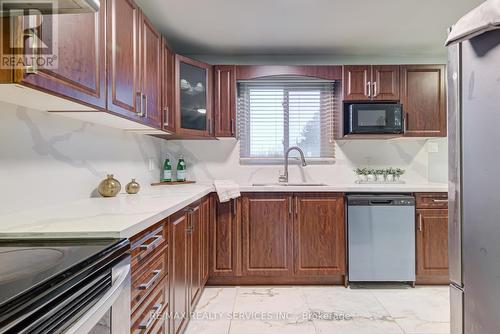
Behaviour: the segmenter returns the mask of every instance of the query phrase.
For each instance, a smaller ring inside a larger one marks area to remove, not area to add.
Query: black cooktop
[[[64,275],[72,268],[78,269],[79,265],[83,266],[85,262],[97,258],[111,246],[120,241],[115,239],[99,240],[92,239],[80,240],[73,240],[35,240],[13,241],[0,241],[0,307],[11,300],[35,287],[47,282],[59,275]]]

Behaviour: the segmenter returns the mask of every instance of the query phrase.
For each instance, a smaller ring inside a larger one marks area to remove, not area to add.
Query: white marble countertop
[[[30,210],[14,214],[0,216],[0,238],[128,238],[149,227],[213,191],[213,186],[205,184],[189,184],[191,185],[162,186],[156,187],[147,193],[140,193],[136,195],[121,194],[113,198],[91,198],[59,205]]]
[[[241,192],[448,192],[448,185],[440,183],[412,184],[361,184],[351,183],[349,184],[342,184],[318,186],[297,186],[289,185],[291,186],[277,185],[263,186],[241,185],[240,187]]]
[[[114,198],[90,198],[74,202],[24,211],[12,214],[0,215],[0,239],[25,238],[128,238],[147,228],[213,191],[213,186],[209,184],[192,184],[188,185],[166,186],[155,187],[148,192],[141,193],[134,195],[121,194]],[[447,184],[380,184],[372,185],[346,184],[344,185],[312,186],[263,186],[241,185],[241,192],[447,192]]]

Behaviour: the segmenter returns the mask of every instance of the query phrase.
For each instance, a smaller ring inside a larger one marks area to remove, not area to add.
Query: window
[[[289,147],[296,146],[300,147],[309,161],[319,160],[324,161],[334,159],[334,145],[333,140],[335,97],[335,82],[309,79],[285,78],[277,79],[273,78],[238,82],[238,114],[240,145],[240,157],[242,162],[281,162],[285,152]]]

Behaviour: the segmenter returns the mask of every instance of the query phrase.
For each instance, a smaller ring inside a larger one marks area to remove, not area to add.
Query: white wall
[[[100,126],[48,113],[43,111],[33,110],[0,102],[0,214],[40,206],[81,199],[97,195],[95,190],[99,182],[110,172],[122,183],[122,191],[131,178],[136,178],[146,192],[148,185],[159,178],[163,140],[152,137],[127,133],[121,130]],[[149,171],[148,158],[155,159],[155,170]]]
[[[304,181],[309,182],[323,182],[331,184],[341,184],[352,183],[356,179],[352,169],[359,167],[398,167],[406,169],[406,174],[403,178],[406,182],[419,184],[433,182],[447,182],[447,138],[431,139],[364,140],[342,141],[336,143],[336,164],[322,165],[309,165],[304,168],[297,165],[290,165],[290,182]],[[210,181],[214,179],[232,179],[243,184],[266,182],[276,182],[279,174],[282,169],[282,165],[240,165],[239,160],[239,142],[233,139],[226,139],[214,141],[167,141],[166,150],[175,161],[182,153],[187,163],[188,171],[188,177],[201,181]],[[439,151],[434,153],[428,153],[428,146],[436,143]]]

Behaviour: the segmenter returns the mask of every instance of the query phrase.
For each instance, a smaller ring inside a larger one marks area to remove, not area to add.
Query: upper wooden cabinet
[[[161,99],[162,41],[161,35],[156,30],[134,2],[129,0],[108,0],[108,22],[107,26],[108,36],[108,98],[107,109],[125,117],[156,128],[161,128],[161,110],[162,106]]]
[[[213,137],[212,95],[213,75],[213,67],[205,63],[176,54],[175,59],[175,97],[176,119],[176,134],[187,138],[192,137]]]
[[[107,0],[107,7],[108,11],[107,20],[107,33],[108,49],[107,60],[108,84],[107,109],[124,117],[138,121],[142,120],[141,108],[142,98],[141,92],[140,65],[140,33],[139,22],[141,14],[139,8],[133,1],[127,0]]]
[[[381,101],[386,100],[393,100],[395,101],[400,99],[400,71],[399,66],[385,65],[373,65],[372,68],[372,99]]]
[[[405,136],[416,137],[442,137],[446,136],[446,106],[445,65],[408,65],[401,67],[401,100],[406,117],[405,130]]]
[[[0,69],[0,83],[17,83],[55,95],[98,109],[104,109],[106,105],[106,72],[105,60],[106,44],[105,31],[106,7],[102,6],[101,10],[96,13],[66,14],[58,16],[58,28],[57,53],[57,67],[52,69],[41,66],[34,66],[29,69]],[[28,16],[20,16],[15,18],[4,18],[0,20],[4,27],[3,31],[5,44],[9,43],[11,35],[15,38],[23,38],[23,28],[11,32],[10,28],[27,26]],[[51,37],[46,35],[51,33],[51,29],[40,29],[41,39],[52,42]],[[52,22],[45,16],[41,18],[42,22]],[[19,24],[10,24],[10,20],[15,21]],[[8,52],[4,44],[4,52]]]
[[[162,116],[162,58],[163,48],[162,37],[145,15],[141,11],[140,20],[140,61],[140,72],[142,101],[141,102],[141,114],[144,118],[143,123],[156,128],[161,128]]]
[[[236,133],[236,66],[229,65],[214,66],[214,107],[215,129],[215,137],[234,137]]]
[[[243,196],[242,223],[242,271],[244,276],[291,276],[293,273],[293,237],[292,194],[268,193],[254,193]]]
[[[332,194],[299,194],[295,196],[294,221],[294,231],[295,275],[320,275],[345,274],[345,233],[344,210],[344,199],[342,194],[330,193]]]
[[[174,80],[175,78],[174,74],[175,68],[175,55],[168,47],[164,38],[163,42],[162,83],[162,115],[163,113],[162,124],[163,130],[167,131],[171,133],[175,133],[176,128],[175,119],[174,92],[175,86]]]
[[[399,66],[385,65],[378,65],[374,66],[368,65],[346,65],[343,70],[344,100],[349,101],[369,101],[373,100],[380,101],[395,101],[400,99],[399,89],[399,83],[400,79]]]

